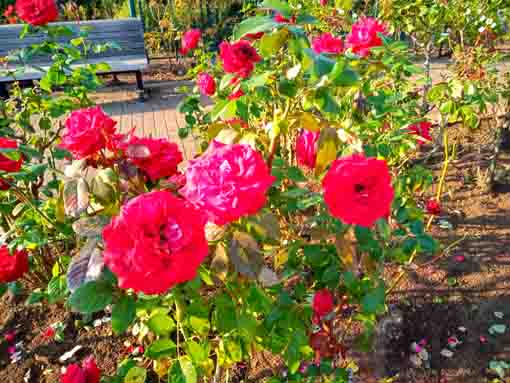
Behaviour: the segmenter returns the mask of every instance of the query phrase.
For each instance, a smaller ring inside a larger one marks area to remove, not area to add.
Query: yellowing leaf
[[[224,144],[233,144],[237,142],[239,138],[239,134],[236,130],[229,128],[225,128],[220,131],[215,138],[215,140]]]
[[[337,145],[338,143],[338,139],[335,128],[328,128],[321,130],[320,137],[318,143],[318,149],[315,170],[317,174],[321,174],[328,166],[332,162],[336,159],[338,149]]]
[[[337,235],[335,238],[335,246],[339,257],[346,269],[350,271],[355,271],[356,264],[356,250],[354,240],[354,234],[351,228],[346,233]]]
[[[285,249],[281,249],[276,255],[274,258],[274,268],[277,269],[284,265],[288,260],[288,251]]]
[[[321,130],[321,123],[312,113],[308,112],[302,112],[298,118],[299,124],[300,127],[307,130],[314,132],[317,132]]]

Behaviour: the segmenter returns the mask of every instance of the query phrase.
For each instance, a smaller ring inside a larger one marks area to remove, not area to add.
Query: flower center
[[[356,192],[357,193],[361,193],[365,191],[366,189],[365,185],[361,184],[356,184],[355,183],[354,188]]]
[[[161,231],[160,235],[161,237],[161,241],[167,244],[170,252],[178,250],[183,246],[183,240],[184,234],[179,224],[174,220],[170,219],[167,224],[161,226]]]

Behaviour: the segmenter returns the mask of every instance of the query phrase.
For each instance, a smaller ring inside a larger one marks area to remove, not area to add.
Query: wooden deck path
[[[109,86],[101,89],[93,95],[93,99],[118,123],[118,129],[125,134],[135,127],[135,133],[140,136],[162,138],[167,138],[180,145],[185,159],[191,159],[195,148],[192,137],[182,140],[178,136],[178,128],[184,126],[184,118],[176,110],[179,103],[183,98],[182,94],[177,93],[177,88],[184,85],[189,85],[189,82],[165,82],[149,85],[151,92],[149,99],[144,102],[138,101],[136,89],[133,85],[119,86]]]

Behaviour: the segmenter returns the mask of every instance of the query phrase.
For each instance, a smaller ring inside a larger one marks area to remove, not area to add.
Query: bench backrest
[[[144,41],[143,25],[140,19],[136,18],[127,18],[125,19],[115,19],[97,20],[74,22],[64,22],[52,23],[49,25],[61,25],[70,28],[73,32],[73,36],[59,39],[62,43],[68,42],[72,39],[78,37],[82,27],[88,27],[88,35],[87,40],[94,44],[115,43],[122,49],[118,50],[108,50],[99,54],[90,52],[89,57],[94,58],[132,56],[146,56]],[[24,26],[16,23],[12,25],[0,25],[0,57],[4,57],[14,50],[27,47],[42,42],[44,38],[44,34],[32,34],[28,35],[23,39],[18,38]],[[50,61],[50,58],[41,56],[36,59],[37,62],[45,62]]]

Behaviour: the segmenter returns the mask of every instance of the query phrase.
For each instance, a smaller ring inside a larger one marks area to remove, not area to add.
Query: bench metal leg
[[[136,74],[137,90],[138,88],[139,100],[140,102],[144,102],[145,101],[145,97],[146,91],[144,85],[142,73],[141,71],[137,71]]]
[[[0,83],[0,99],[7,99],[9,98],[9,94],[7,88],[7,83]]]

